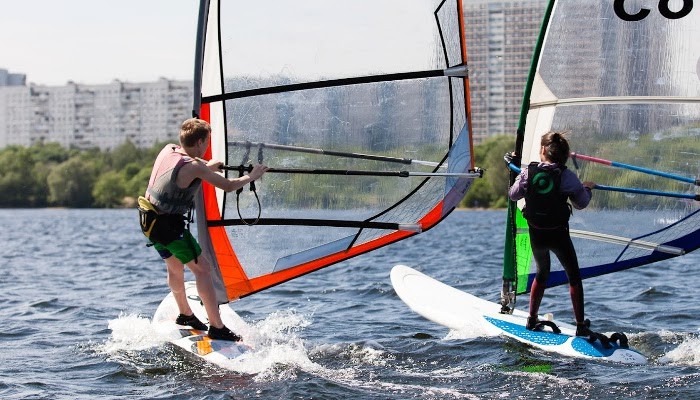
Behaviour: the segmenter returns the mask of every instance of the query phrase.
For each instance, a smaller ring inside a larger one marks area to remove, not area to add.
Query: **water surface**
[[[504,211],[457,211],[431,231],[232,303],[233,307],[248,323],[257,348],[229,369],[217,368],[172,347],[150,329],[150,318],[167,292],[164,265],[153,249],[145,247],[133,210],[43,210],[0,210],[0,224],[7,230],[0,254],[5,268],[0,283],[0,297],[6,323],[0,329],[0,399],[68,399],[121,398],[143,399],[240,398],[285,399],[329,398],[396,399],[590,398],[605,399],[700,398],[700,306],[696,300],[699,257],[698,252],[653,265],[585,281],[587,315],[600,331],[626,331],[632,344],[651,358],[647,366],[628,366],[561,357],[535,350],[505,338],[480,336],[478,332],[450,331],[413,313],[394,293],[388,276],[393,264],[408,264],[455,287],[495,301],[499,292]],[[548,289],[541,310],[554,313],[557,319],[570,320],[571,307],[566,287]],[[520,297],[519,306],[527,308],[527,298]]]

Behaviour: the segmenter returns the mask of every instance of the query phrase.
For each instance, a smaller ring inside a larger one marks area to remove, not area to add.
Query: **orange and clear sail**
[[[197,212],[199,240],[205,253],[216,264],[220,302],[239,298],[425,231],[443,220],[459,203],[478,174],[474,170],[466,61],[467,54],[461,0],[319,2],[238,2],[219,0],[201,1],[195,77],[194,113],[212,124],[211,147],[207,155],[232,167],[261,162],[272,168],[294,172],[267,173],[255,186],[259,202],[247,186],[240,194],[224,192],[205,184]],[[228,177],[237,177],[239,172],[227,171]]]

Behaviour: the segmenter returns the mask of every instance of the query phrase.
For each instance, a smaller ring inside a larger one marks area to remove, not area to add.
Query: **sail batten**
[[[640,240],[596,232],[571,229],[570,233],[572,237],[601,241],[609,243],[618,244],[624,246],[631,246],[643,249],[662,252],[675,255],[681,255],[685,254],[685,250],[681,248]]]
[[[229,92],[219,95],[202,97],[202,102],[207,103],[242,98],[297,91],[315,89],[372,83],[398,81],[403,80],[436,77],[445,75],[448,71],[438,70],[431,70],[429,71],[419,71],[402,73],[349,78],[317,81],[286,85],[264,87],[246,90]],[[450,69],[451,76],[460,76],[458,70],[454,69]]]
[[[318,219],[270,218],[260,218],[255,221],[255,225],[269,225],[290,226],[294,225],[299,226],[336,227],[353,228],[360,228],[407,231],[412,232],[419,232],[423,229],[420,224],[410,223],[394,223],[366,221],[340,220]],[[215,220],[207,220],[207,225],[211,227],[222,226],[231,226],[250,225],[250,223],[239,218],[237,219]]]
[[[572,237],[603,242],[620,245],[621,246],[630,246],[642,249],[662,252],[674,255],[681,255],[685,254],[685,250],[681,248],[648,241],[634,239],[615,235],[592,231],[587,231],[576,229],[570,229],[569,232]],[[517,230],[517,234],[527,234],[529,230],[522,228]]]
[[[415,163],[435,167],[440,166],[441,163],[422,160],[416,160],[408,158],[403,158],[391,157],[380,155],[356,153],[341,151],[337,151],[323,149],[284,145],[272,143],[262,143],[243,141],[230,141],[227,145],[232,146],[250,148],[257,148],[259,153],[266,148],[270,149],[285,150],[293,152],[297,152],[341,157],[365,159],[370,160],[390,162],[404,164],[410,164]]]
[[[578,105],[585,104],[675,104],[673,103],[687,104],[700,103],[700,99],[697,97],[671,96],[618,96],[614,97],[599,97],[573,98],[550,100],[538,102],[534,102],[529,105],[531,109],[554,106]]]

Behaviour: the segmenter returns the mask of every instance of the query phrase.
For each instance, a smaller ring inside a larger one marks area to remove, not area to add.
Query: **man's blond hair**
[[[179,135],[180,144],[184,147],[192,147],[196,145],[199,140],[204,140],[211,134],[211,128],[208,122],[195,118],[191,118],[186,120],[182,123]]]

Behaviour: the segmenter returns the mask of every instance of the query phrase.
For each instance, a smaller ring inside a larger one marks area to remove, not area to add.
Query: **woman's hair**
[[[206,121],[195,118],[192,118],[185,120],[181,126],[179,137],[180,142],[183,147],[192,147],[196,145],[199,140],[204,140],[211,134],[211,127]]]
[[[551,131],[542,136],[541,141],[541,146],[545,147],[545,155],[549,161],[562,165],[566,163],[568,159],[570,150],[568,142],[565,137],[566,133],[564,132],[559,132]]]

